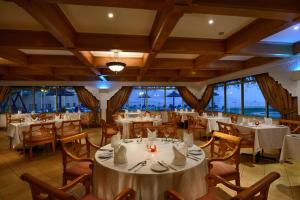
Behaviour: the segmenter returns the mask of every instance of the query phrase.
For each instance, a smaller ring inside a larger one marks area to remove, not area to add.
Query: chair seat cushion
[[[213,165],[213,166],[211,170],[210,171],[211,174],[220,176],[224,176],[231,175],[237,173],[237,171],[235,167],[224,162],[220,161],[214,161],[210,163]]]
[[[216,196],[213,192],[210,192],[200,198],[196,200],[222,200],[222,199]]]
[[[71,175],[78,176],[79,176],[83,174],[87,174],[91,175],[92,173],[92,169],[91,171],[90,166],[91,162],[79,162],[70,167],[66,169],[66,173]]]
[[[86,195],[79,200],[102,200],[97,198],[91,194],[87,194],[89,195]]]

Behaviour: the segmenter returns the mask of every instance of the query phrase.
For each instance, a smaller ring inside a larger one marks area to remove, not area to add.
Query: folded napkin
[[[195,112],[195,109],[192,109],[191,112]]]
[[[55,115],[55,120],[59,120],[60,119],[60,115]]]
[[[223,113],[222,112],[218,112],[218,117],[222,117],[223,115]]]
[[[22,114],[22,110],[21,112],[19,109],[17,114]]]
[[[265,124],[270,125],[272,125],[272,118],[270,118],[264,117],[264,120]]]
[[[188,109],[185,109],[185,112],[188,112]]]
[[[157,115],[156,114],[155,119],[161,119],[161,115]]]
[[[114,147],[114,164],[122,164],[127,163],[127,159],[126,152],[127,150],[125,146],[121,145],[120,146]]]
[[[249,119],[247,118],[242,118],[242,124],[244,125],[248,125],[249,123]]]
[[[174,157],[172,163],[173,165],[180,166],[184,166],[186,163],[186,152],[187,148],[185,146],[179,150],[174,146],[173,147]]]
[[[32,120],[31,116],[25,116],[25,117],[24,121],[27,122],[32,122]]]
[[[192,147],[193,145],[193,134],[191,133],[184,132],[183,141],[184,139],[184,144],[188,147]]]
[[[176,113],[178,111],[176,107],[175,110]]]
[[[32,111],[31,114],[34,115],[35,113],[35,111]]]
[[[125,109],[125,113],[128,113],[128,111],[129,110]]]
[[[151,131],[151,130],[147,128],[147,132],[148,140],[151,141],[155,141],[157,136],[157,130]]]
[[[180,108],[180,112],[183,112],[185,110],[181,109]]]
[[[145,116],[148,118],[150,118],[150,114],[148,113],[147,112]]]
[[[70,120],[70,118],[69,113],[65,113],[67,114],[64,114],[63,119],[66,120]]]
[[[118,115],[118,120],[122,120],[124,118],[120,115]]]
[[[207,113],[204,112],[203,115],[203,117],[207,117]]]
[[[111,146],[114,148],[119,146],[121,139],[120,132],[116,133],[118,134],[112,136],[111,139]]]

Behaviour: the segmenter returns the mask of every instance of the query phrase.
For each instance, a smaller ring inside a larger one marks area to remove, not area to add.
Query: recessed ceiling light
[[[213,21],[215,20],[211,19],[207,22],[211,25],[215,22]]]
[[[297,30],[299,29],[299,26],[293,26],[295,27],[292,29]]]
[[[115,15],[111,12],[108,13],[108,18],[113,18],[114,16]]]

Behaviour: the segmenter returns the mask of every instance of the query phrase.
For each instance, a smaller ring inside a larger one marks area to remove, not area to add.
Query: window
[[[126,109],[132,111],[134,111],[138,109],[143,110],[147,110],[156,111],[165,110],[184,109],[191,109],[183,100],[175,86],[173,87],[167,86],[169,87],[161,86],[152,86],[142,87],[138,86],[140,87],[134,87],[129,97],[127,102],[124,105],[122,109]]]
[[[213,111],[218,112],[224,112],[224,84],[222,83],[223,84],[218,84],[214,87],[213,96]]]
[[[240,80],[236,80],[228,82],[227,81],[226,88],[226,112],[229,113],[241,114],[242,113],[241,100],[241,84]]]
[[[206,111],[221,112],[241,114],[248,116],[256,116],[261,117],[268,116],[274,118],[280,118],[281,116],[279,112],[267,104],[261,91],[258,84],[253,76],[249,76],[240,79],[227,81],[228,82],[219,83],[214,86],[213,95],[207,107],[206,106]]]
[[[254,80],[255,81],[245,82],[244,85],[244,115],[255,116],[262,117],[266,116],[266,103],[263,95],[256,81]]]
[[[92,112],[82,104],[80,104],[76,93],[73,87],[12,87],[10,93],[6,98],[0,105],[0,112],[11,112],[15,113],[19,111],[26,112],[30,112],[34,111],[38,113],[43,112],[63,112],[67,111],[72,112],[77,112],[80,107],[81,112]]]

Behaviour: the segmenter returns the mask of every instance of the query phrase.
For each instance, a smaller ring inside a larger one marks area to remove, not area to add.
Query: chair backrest
[[[87,133],[81,133],[79,134],[67,137],[64,138],[60,140],[62,149],[62,153],[63,165],[64,171],[66,168],[68,163],[72,162],[73,160],[70,155],[72,155],[79,158],[89,158],[90,156],[90,148],[89,143],[87,137]]]
[[[12,123],[17,122],[15,123],[22,122],[24,119],[24,117],[13,118],[12,115],[12,113],[6,113],[6,125],[10,124],[8,123]]]
[[[231,118],[231,122],[233,123],[237,123],[238,121],[239,114],[236,114],[228,113],[224,115]]]
[[[50,185],[49,184],[38,179],[29,174],[26,173],[21,175],[21,179],[29,183],[33,200],[39,200],[43,199],[48,200],[75,200],[75,198],[69,194],[61,190]]]
[[[166,137],[165,136],[166,131],[169,135],[169,137],[173,138],[177,136],[177,127],[172,125],[161,125],[155,126],[151,125],[153,126],[146,126],[138,128],[142,131],[142,135],[143,137],[147,137],[147,129],[151,130],[149,131],[153,131],[157,130],[157,137],[164,138],[162,137]]]
[[[279,122],[279,124],[284,125],[289,127],[292,134],[300,134],[300,121],[294,120],[280,119]]]
[[[228,157],[227,162],[232,163],[230,164],[235,164],[237,169],[240,162],[240,154],[241,142],[241,138],[239,137],[219,132],[214,132],[210,142],[211,142],[211,154],[211,158],[221,158]]]
[[[41,138],[43,137],[47,137],[48,138],[50,136],[54,137],[55,131],[55,124],[53,122],[49,122],[47,123],[43,123],[31,124],[29,129],[30,130],[24,133],[28,135],[29,135],[29,142],[31,142],[33,138],[33,137],[37,136]]]
[[[148,136],[143,134],[145,134],[144,127],[146,127],[153,126],[153,122],[151,121],[144,121],[142,122],[133,122],[132,125],[132,137],[137,137],[137,134],[142,133],[142,137],[146,137]]]
[[[107,135],[107,124],[105,120],[104,119],[100,119],[100,124],[102,132],[103,135]]]
[[[68,121],[63,121],[61,125],[61,128],[57,130],[60,132],[60,136],[63,137],[67,137],[73,135],[80,134],[81,132],[81,120],[66,120]]]
[[[218,126],[219,130],[218,131],[226,134],[233,135],[237,135],[237,129],[231,124],[217,121]]]
[[[280,177],[279,173],[275,172],[272,172],[254,184],[244,190],[236,195],[236,196],[231,199],[234,200],[267,200],[268,198],[268,194],[269,188],[272,182],[273,182]]]

